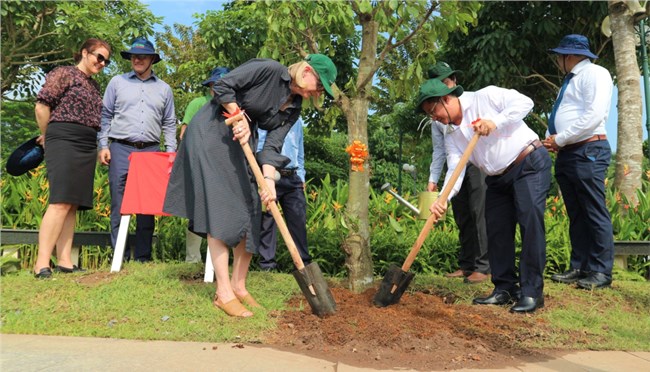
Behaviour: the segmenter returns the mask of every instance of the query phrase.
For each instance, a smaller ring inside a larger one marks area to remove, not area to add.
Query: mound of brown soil
[[[371,289],[361,294],[354,294],[343,288],[331,288],[337,304],[337,314],[322,318],[313,315],[311,309],[303,297],[296,297],[289,303],[292,310],[275,313],[279,326],[264,342],[275,347],[360,367],[368,367],[384,369],[397,368],[408,368],[420,370],[437,370],[467,368],[496,368],[516,365],[524,361],[547,359],[546,355],[530,351],[520,345],[524,341],[547,334],[545,325],[537,316],[510,314],[508,308],[454,304],[447,298],[421,292],[404,294],[400,303],[383,308],[372,306],[372,299],[376,291]]]

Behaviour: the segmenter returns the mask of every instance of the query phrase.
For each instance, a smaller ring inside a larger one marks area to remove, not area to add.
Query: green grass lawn
[[[79,274],[55,274],[53,280],[37,280],[26,270],[4,276],[0,280],[1,289],[0,318],[3,333],[104,337],[149,340],[171,340],[217,342],[260,342],[267,331],[276,327],[277,312],[284,310],[288,299],[302,293],[291,274],[250,272],[248,289],[265,308],[256,311],[254,317],[246,320],[229,317],[214,308],[210,300],[214,292],[214,284],[202,282],[202,266],[197,264],[175,263],[159,263],[149,264],[127,263],[121,272],[110,274],[107,269]],[[526,345],[530,347],[606,350],[625,350],[650,351],[650,282],[642,281],[617,280],[615,276],[614,288],[589,292],[546,281],[547,308],[542,312],[527,316],[537,317],[551,332]],[[453,296],[457,303],[469,304],[476,295],[489,293],[492,284],[467,285],[459,281],[419,273],[410,290],[426,289],[436,294]],[[502,316],[514,316],[505,311]]]

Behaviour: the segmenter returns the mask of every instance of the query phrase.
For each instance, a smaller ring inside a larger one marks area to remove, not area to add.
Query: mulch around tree
[[[334,362],[339,361],[351,366],[383,369],[404,368],[419,370],[438,370],[468,368],[493,368],[514,367],[525,362],[546,360],[552,355],[560,355],[560,351],[531,349],[521,346],[523,342],[540,337],[548,337],[551,333],[544,321],[536,315],[510,314],[507,307],[454,304],[454,299],[424,292],[405,293],[398,304],[379,309],[371,304],[376,289],[370,289],[361,294],[355,294],[344,288],[330,288],[338,306],[335,315],[320,318],[313,314],[310,307],[304,297],[294,297],[289,304],[290,310],[272,313],[278,322],[278,328],[264,340],[263,344],[288,351],[300,353]]]

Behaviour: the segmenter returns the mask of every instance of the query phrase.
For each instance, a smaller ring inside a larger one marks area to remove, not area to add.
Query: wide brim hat
[[[462,71],[453,69],[445,62],[439,61],[432,67],[427,71],[427,77],[430,79],[434,79],[443,80],[454,74],[458,75],[462,74]]]
[[[563,37],[559,44],[557,48],[548,49],[549,52],[557,54],[566,55],[583,55],[593,59],[597,59],[599,57],[597,55],[590,51],[589,42],[586,36],[576,34],[571,34]]]
[[[155,51],[153,44],[149,41],[143,38],[136,38],[132,44],[130,49],[126,51],[121,51],[120,54],[124,59],[130,60],[132,54],[141,55],[154,55],[153,65],[154,64],[158,63],[161,59],[159,54]]]
[[[429,79],[423,83],[420,88],[416,100],[416,108],[417,112],[424,112],[421,106],[424,101],[431,98],[436,97],[440,97],[452,94],[458,97],[461,96],[464,91],[463,87],[459,85],[450,88],[439,80],[437,79]]]
[[[17,148],[9,157],[6,164],[6,169],[9,174],[15,176],[19,176],[37,167],[44,159],[44,148],[35,142],[38,137],[34,137]]]
[[[336,67],[330,58],[322,54],[311,54],[306,57],[305,61],[315,70],[318,75],[321,82],[326,92],[330,97],[334,98],[334,94],[332,88],[332,86],[335,82],[337,75],[337,71]]]
[[[211,75],[209,78],[202,82],[202,85],[207,87],[211,83],[215,83],[219,80],[225,75],[230,72],[230,69],[226,67],[216,67],[211,71]]]

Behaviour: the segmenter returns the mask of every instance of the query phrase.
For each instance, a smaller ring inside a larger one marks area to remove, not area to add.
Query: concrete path
[[[164,371],[275,372],[311,371],[336,372],[378,371],[374,369],[359,368],[264,347],[249,346],[238,347],[234,344],[222,344],[195,342],[141,341],[99,338],[0,334],[0,372],[22,371]],[[530,363],[501,369],[497,371],[560,371],[564,372],[581,371],[650,371],[650,352],[587,351],[568,354],[560,358],[537,363]]]

